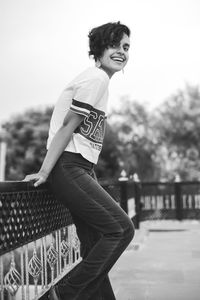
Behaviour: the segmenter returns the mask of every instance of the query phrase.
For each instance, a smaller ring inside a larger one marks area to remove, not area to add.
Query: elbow
[[[63,120],[62,127],[65,127],[69,124],[69,120],[67,120],[66,118]]]

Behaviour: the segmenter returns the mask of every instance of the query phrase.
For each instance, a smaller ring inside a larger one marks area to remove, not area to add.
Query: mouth
[[[123,63],[125,60],[126,59],[120,56],[112,56],[111,59],[116,62]]]

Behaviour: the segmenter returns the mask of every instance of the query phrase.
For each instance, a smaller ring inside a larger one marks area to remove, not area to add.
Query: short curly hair
[[[115,45],[119,45],[124,33],[129,37],[131,32],[129,28],[125,25],[120,23],[120,21],[111,23],[107,23],[102,25],[98,27],[93,28],[89,33],[88,35],[89,39],[89,56],[93,56],[94,60],[97,61],[103,54],[104,50],[111,46]]]

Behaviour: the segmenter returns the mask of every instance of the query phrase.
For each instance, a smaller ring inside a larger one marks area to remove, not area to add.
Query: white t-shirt
[[[85,116],[82,122],[73,134],[72,137],[65,150],[66,151],[80,154],[89,161],[96,164],[102,147],[105,129],[105,123],[107,110],[109,77],[106,72],[96,67],[90,67],[80,74],[72,81],[67,86],[64,90],[55,106],[50,123],[49,135],[47,143],[47,149],[48,149],[54,136],[58,130],[63,125],[63,121],[69,109],[74,112]]]

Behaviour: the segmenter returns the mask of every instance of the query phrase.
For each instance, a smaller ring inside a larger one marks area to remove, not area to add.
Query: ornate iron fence
[[[39,299],[49,290],[50,286],[60,280],[69,273],[76,264],[80,262],[80,244],[69,211],[57,202],[47,185],[35,189],[31,183],[23,182],[5,182],[0,184],[0,300],[14,299],[18,300]]]
[[[200,182],[181,182],[167,183],[153,182],[151,183],[140,183],[135,184],[135,189],[138,190],[138,195],[136,201],[140,203],[138,212],[140,221],[146,220],[171,219],[183,220],[184,219],[200,219]]]
[[[80,252],[80,245],[72,219],[69,211],[56,201],[48,186],[44,185],[36,189],[31,184],[26,182],[2,182],[0,186],[0,300],[4,300],[13,299],[28,300],[44,298],[51,285],[64,278],[81,259]],[[151,182],[135,182],[122,177],[119,181],[102,181],[101,184],[130,216],[138,229],[140,222],[146,220],[169,219],[200,219],[200,182],[177,182],[173,183]]]
[[[186,219],[200,219],[200,182],[138,182],[140,181],[135,182],[122,177],[120,181],[103,182],[102,185],[105,186],[108,191],[119,202],[122,207],[132,219],[135,224],[136,228],[139,228],[139,224],[141,221],[150,220],[175,219],[179,220]]]

